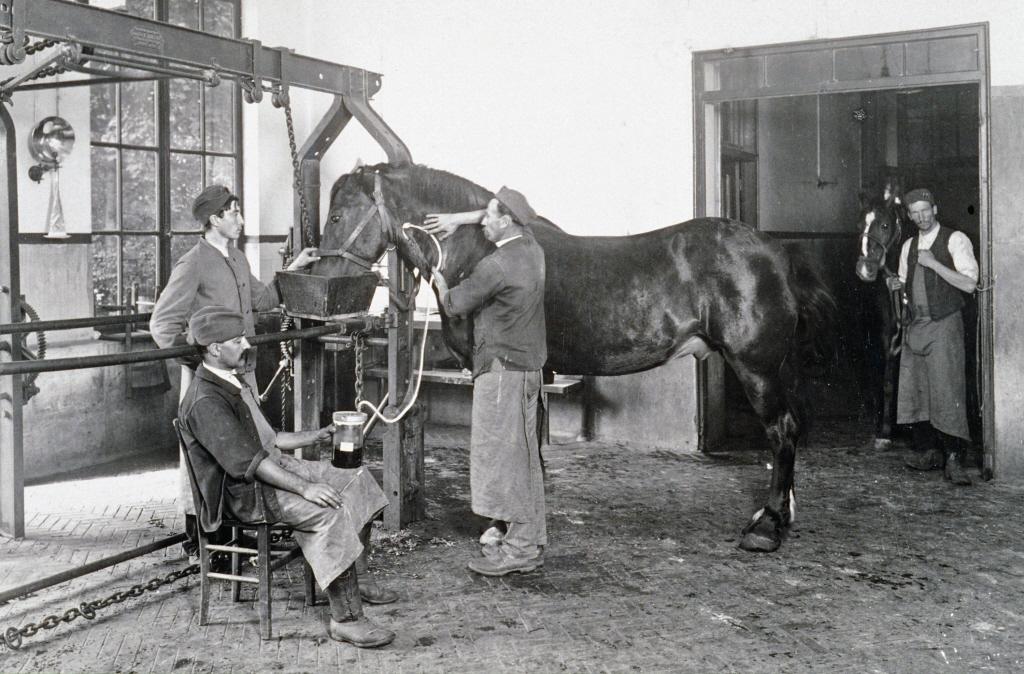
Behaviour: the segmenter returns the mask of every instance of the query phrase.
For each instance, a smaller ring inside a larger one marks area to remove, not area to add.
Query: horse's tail
[[[817,271],[799,251],[790,250],[790,285],[798,304],[797,343],[801,366],[805,368],[819,368],[831,362],[835,354],[836,337],[835,328],[838,311],[837,301]]]

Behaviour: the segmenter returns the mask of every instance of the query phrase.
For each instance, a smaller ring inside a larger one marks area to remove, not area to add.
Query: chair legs
[[[210,580],[208,576],[210,569],[210,551],[206,546],[206,542],[202,535],[200,535],[199,545],[200,561],[200,600],[199,623],[202,627],[209,623]]]
[[[259,618],[261,639],[266,640],[272,637],[271,580],[275,563],[272,551],[270,526],[263,524],[249,525],[229,524],[231,531],[231,539],[226,545],[237,547],[243,545],[240,541],[244,530],[254,530],[256,535],[257,566],[254,573],[242,570],[244,552],[227,552],[230,556],[230,575],[235,577],[244,576],[258,580],[254,598]],[[208,545],[212,543],[205,534],[200,537],[200,598],[199,625],[209,625],[211,551]],[[316,601],[316,581],[308,562],[302,558],[305,601],[305,606],[314,606]],[[241,601],[241,581],[230,580],[232,602]],[[286,559],[279,559],[276,566],[288,563],[299,551],[295,548]]]
[[[270,536],[268,527],[258,527],[257,532],[258,570],[258,600],[257,605],[259,614],[261,639],[271,639],[272,620],[271,611],[271,589],[270,584],[271,576]]]

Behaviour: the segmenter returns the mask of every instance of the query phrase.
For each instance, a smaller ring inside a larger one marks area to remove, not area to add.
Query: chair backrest
[[[202,501],[198,486],[198,482],[188,449],[188,445],[185,441],[179,419],[174,419],[172,423],[179,441],[181,451],[186,467],[195,510],[197,514],[201,513]],[[259,503],[265,504],[261,483],[258,479],[254,485],[255,497]],[[222,508],[221,519],[237,519],[227,506],[227,504],[222,502]],[[246,524],[268,524],[265,518],[254,521],[246,521]]]
[[[202,502],[199,490],[198,483],[188,450],[188,446],[184,439],[182,432],[180,421],[175,418],[172,422],[177,437],[179,441],[180,450],[185,462],[188,478],[193,499],[193,505],[197,516],[201,512]]]

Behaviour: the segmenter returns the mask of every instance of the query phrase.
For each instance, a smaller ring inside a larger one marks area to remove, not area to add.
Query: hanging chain
[[[286,86],[283,82],[281,88],[273,94],[272,101],[275,106],[284,108],[286,126],[293,173],[293,189],[299,199],[301,248],[314,246],[312,229],[309,223],[308,207],[305,194],[301,187],[301,173],[289,94]],[[280,401],[281,425],[285,425],[287,410],[287,392],[293,390],[294,374],[294,362],[292,356],[292,347],[290,341],[283,341],[279,344],[283,363],[288,362],[280,387],[281,393]],[[285,316],[282,321],[282,331],[291,329],[293,322],[292,316]],[[290,262],[292,251],[287,249],[284,258],[285,267]]]
[[[358,332],[353,335],[353,343],[355,358],[355,378],[354,382],[355,400],[355,405],[358,409],[359,403],[363,401],[364,371],[365,333]]]
[[[38,623],[28,623],[20,627],[8,627],[0,636],[0,644],[10,650],[21,649],[23,638],[35,636],[39,631],[52,629],[63,623],[69,623],[79,617],[92,621],[96,616],[96,612],[112,605],[121,603],[130,598],[140,597],[146,592],[154,592],[163,586],[200,572],[199,564],[193,564],[183,569],[171,572],[162,577],[156,577],[143,584],[137,584],[124,591],[118,591],[105,598],[82,603],[65,611],[62,615],[48,615]]]

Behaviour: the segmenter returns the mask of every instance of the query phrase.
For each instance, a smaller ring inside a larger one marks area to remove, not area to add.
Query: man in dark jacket
[[[544,489],[536,427],[537,407],[541,384],[541,369],[547,358],[544,306],[545,268],[543,251],[525,226],[536,216],[521,193],[503,187],[483,212],[453,215],[453,219],[468,223],[477,217],[488,239],[497,245],[495,251],[481,260],[467,278],[450,290],[438,269],[433,274],[443,311],[449,315],[472,316],[474,329],[473,362],[474,380],[470,463],[471,503],[474,513],[507,523],[507,530],[499,544],[485,546],[483,555],[468,562],[471,571],[491,576],[530,571],[542,566],[546,534]]]
[[[216,531],[225,513],[244,521],[282,522],[292,527],[293,534],[317,580],[329,597],[331,613],[329,637],[361,647],[381,646],[391,642],[395,634],[364,617],[361,602],[386,603],[397,600],[395,593],[380,589],[365,570],[365,556],[369,542],[369,524],[388,502],[368,469],[342,470],[323,462],[303,460],[281,453],[330,438],[331,427],[298,433],[274,432],[264,417],[245,400],[255,395],[242,376],[248,344],[243,314],[224,307],[210,306],[199,309],[189,321],[189,341],[203,347],[203,362],[181,402],[178,420],[198,490],[197,516],[204,531]],[[256,491],[255,482],[263,482],[263,489]]]
[[[912,319],[906,331],[901,357],[897,405],[897,423],[913,425],[914,450],[906,459],[907,466],[920,470],[945,469],[946,478],[957,485],[971,485],[971,479],[960,464],[962,442],[970,440],[966,412],[965,352],[962,310],[968,296],[976,290],[978,267],[970,240],[964,233],[939,225],[934,197],[928,189],[915,189],[905,195],[906,208],[920,231],[903,244],[897,278],[889,278],[890,289],[904,288]]]

